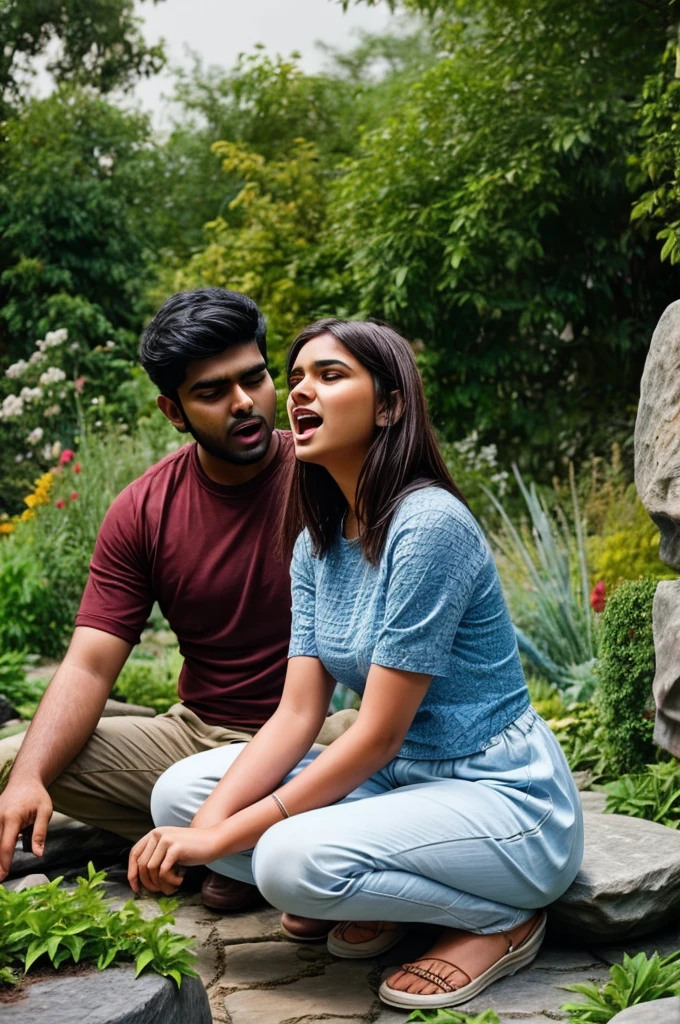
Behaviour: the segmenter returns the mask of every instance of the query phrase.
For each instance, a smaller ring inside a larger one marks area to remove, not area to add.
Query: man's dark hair
[[[143,333],[139,350],[140,360],[149,377],[164,395],[176,399],[178,389],[185,379],[186,368],[189,362],[212,357],[231,347],[255,341],[262,355],[266,361],[266,321],[255,302],[242,293],[216,288],[179,292],[170,297],[160,308]]]

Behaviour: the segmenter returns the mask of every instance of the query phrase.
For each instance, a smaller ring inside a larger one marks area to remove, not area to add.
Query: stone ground
[[[286,939],[279,930],[279,913],[267,907],[248,913],[220,915],[203,908],[198,893],[184,897],[176,914],[176,928],[197,938],[198,969],[209,996],[214,1023],[229,1024],[403,1024],[408,1013],[387,1008],[377,998],[377,988],[390,967],[425,952],[433,933],[419,928],[382,957],[364,961],[341,961],[329,955],[323,943],[296,944]],[[558,1007],[574,997],[561,986],[590,980],[600,984],[608,978],[608,965],[621,960],[624,951],[632,954],[642,949],[650,953],[657,949],[663,954],[680,948],[680,924],[647,939],[631,940],[620,946],[565,945],[553,931],[533,966],[512,977],[504,979],[462,1008],[474,1014],[491,1007],[503,1023],[545,1024],[565,1019]],[[119,901],[130,896],[122,870],[110,873],[109,894]],[[150,915],[154,913],[155,900],[145,898]]]

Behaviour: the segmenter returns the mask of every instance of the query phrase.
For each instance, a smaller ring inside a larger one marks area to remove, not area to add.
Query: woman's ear
[[[402,394],[397,389],[390,393],[390,405],[389,414],[385,402],[380,403],[376,411],[376,425],[379,427],[385,427],[389,425],[393,425],[400,420],[404,411],[404,402]]]

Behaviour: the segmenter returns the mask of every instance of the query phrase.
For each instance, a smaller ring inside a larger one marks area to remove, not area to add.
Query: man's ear
[[[183,413],[174,400],[164,395],[158,395],[156,400],[158,408],[169,421],[179,432],[183,433],[187,432],[187,428]]]
[[[390,393],[391,403],[391,407],[389,419],[389,425],[393,425],[400,420],[404,411],[404,402],[402,394],[396,390]],[[376,413],[376,425],[380,427],[384,427],[388,426],[388,413],[384,402],[378,406]]]

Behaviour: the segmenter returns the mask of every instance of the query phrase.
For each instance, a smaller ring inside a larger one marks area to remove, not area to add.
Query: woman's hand
[[[216,828],[195,828],[163,826],[155,828],[140,840],[131,850],[128,869],[128,881],[134,892],[138,893],[141,886],[152,892],[161,892],[165,895],[171,895],[181,884],[186,867],[205,864],[218,858],[224,851],[224,840],[220,841]]]

